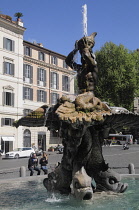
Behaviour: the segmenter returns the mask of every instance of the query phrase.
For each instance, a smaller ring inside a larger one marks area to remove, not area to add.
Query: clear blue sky
[[[22,17],[26,30],[24,34],[24,40],[32,42],[32,41],[36,41],[38,43],[42,43],[44,47],[62,54],[66,55],[73,49],[75,41],[79,39],[83,36],[82,17],[82,6],[87,3],[88,29],[88,36],[93,32],[97,32],[98,33],[95,39],[96,43],[94,49],[94,51],[99,49],[107,42],[111,41],[117,45],[122,44],[130,50],[134,50],[139,48],[139,0],[21,0],[1,0],[0,6],[0,10],[2,14],[6,14],[12,16],[15,20],[14,14],[17,12],[22,12],[24,16]]]

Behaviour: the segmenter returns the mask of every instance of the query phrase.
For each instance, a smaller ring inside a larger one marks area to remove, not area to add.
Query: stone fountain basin
[[[120,194],[114,193],[108,193],[104,192],[100,193],[94,193],[94,197],[93,200],[85,201],[80,201],[76,199],[71,195],[70,196],[66,196],[58,194],[54,194],[47,191],[43,185],[43,179],[47,176],[43,176],[45,175],[13,179],[0,180],[0,184],[1,188],[0,193],[0,210],[14,210],[16,209],[21,210],[42,209],[41,210],[45,209],[49,210],[54,209],[52,210],[58,209],[63,210],[67,209],[68,210],[76,209],[80,210],[85,209],[90,210],[94,209],[105,210],[111,210],[111,209],[115,210],[120,209],[120,210],[124,209],[128,210],[129,209],[138,209],[139,179],[139,174],[122,174],[122,180],[130,185],[129,186],[125,193]]]

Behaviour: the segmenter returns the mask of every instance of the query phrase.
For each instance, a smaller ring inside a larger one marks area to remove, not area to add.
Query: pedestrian
[[[40,171],[41,172],[38,166],[38,157],[36,157],[36,153],[32,153],[28,161],[28,168],[30,171],[30,176],[33,176],[34,172],[34,170],[38,172],[37,175],[40,175]]]
[[[124,150],[128,150],[129,148],[128,144],[126,142],[124,145],[123,143],[123,148]]]
[[[48,172],[48,166],[47,168],[48,161],[48,157],[46,153],[47,152],[43,152],[43,154],[41,158],[39,163],[40,163],[42,171],[43,169],[44,174],[47,174]]]

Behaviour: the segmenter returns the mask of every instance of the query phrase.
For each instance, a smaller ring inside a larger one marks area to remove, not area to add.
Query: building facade
[[[22,127],[16,130],[12,125],[13,121],[18,119],[22,116],[23,108],[22,96],[23,76],[23,36],[25,29],[22,24],[23,23],[18,22],[14,22],[10,17],[5,15],[1,15],[0,18],[0,147],[6,152],[18,146],[20,146],[20,142],[15,140],[21,137]]]
[[[23,42],[24,48],[23,73],[23,111],[25,116],[30,112],[45,104],[49,105],[53,105],[57,103],[57,99],[64,95],[68,95],[72,99],[74,95],[74,72],[66,65],[65,60],[66,57],[60,54],[44,48],[42,44],[35,43],[31,43],[26,41]],[[23,146],[28,146],[33,143],[39,148],[41,148],[46,151],[50,146],[60,144],[61,140],[58,135],[55,131],[47,131],[47,128],[43,127],[37,128],[33,128],[35,127],[30,128],[24,127],[23,136]]]
[[[32,128],[20,126],[16,128],[12,126],[13,121],[15,121],[26,115],[30,112],[45,104],[50,105],[54,105],[61,96],[67,94],[71,99],[74,95],[74,73],[65,63],[65,56],[47,49],[42,46],[42,44],[32,43],[23,40],[23,36],[26,29],[23,27],[23,23],[20,21],[12,21],[12,18],[6,15],[0,15],[0,148],[6,152],[10,151],[16,147],[29,146],[33,144],[37,147],[47,150],[51,146],[62,142],[61,141],[57,132],[50,132],[44,127],[37,128],[33,127]]]

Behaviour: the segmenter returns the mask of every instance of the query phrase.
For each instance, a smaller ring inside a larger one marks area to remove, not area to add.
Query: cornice
[[[38,45],[37,43],[35,44],[28,41],[23,40],[23,45],[26,46],[33,48],[32,49],[46,53],[48,53],[50,55],[57,56],[59,58],[63,59],[64,58],[65,60],[66,56],[61,54],[48,49]]]
[[[0,26],[2,26],[2,27],[14,32],[18,34],[22,34],[23,36],[23,34],[26,29],[26,28],[23,27],[18,25],[15,23],[13,23],[13,22],[0,17]]]
[[[68,70],[54,65],[46,63],[42,61],[37,60],[27,56],[24,56],[23,60],[24,58],[24,62],[25,61],[35,64],[40,65],[38,66],[43,66],[44,67],[53,69],[61,72],[73,75],[75,75],[75,72],[72,70]]]

